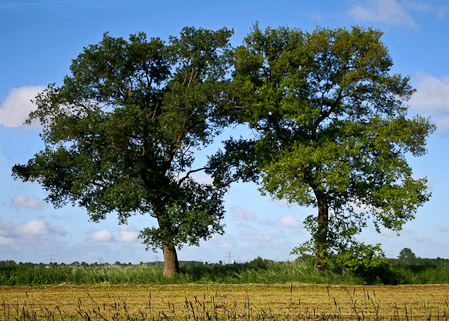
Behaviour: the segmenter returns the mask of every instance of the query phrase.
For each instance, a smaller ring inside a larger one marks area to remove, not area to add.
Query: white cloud
[[[423,12],[428,11],[432,8],[431,4],[429,3],[425,3],[413,1],[408,0],[410,1],[404,2],[404,7],[406,7],[415,11]]]
[[[57,235],[61,236],[67,234],[67,233],[62,227],[58,226],[53,226],[47,222],[43,220],[29,220],[23,223],[24,224],[15,225],[9,222],[4,222],[0,216],[0,237],[3,238],[1,242],[5,242],[9,239],[15,241],[25,240],[29,242],[31,238],[32,239],[40,239],[45,238],[50,239]]]
[[[356,213],[363,213],[370,212],[370,207],[364,204],[359,200],[358,199],[354,199],[353,201],[348,204],[348,210],[351,210],[355,212]]]
[[[403,228],[405,229],[402,229],[402,232],[409,234],[413,234],[415,232],[412,230],[407,228]]]
[[[378,22],[403,26],[406,26],[410,28],[417,28],[416,24],[412,17],[407,13],[404,10],[401,4],[400,4],[395,0],[368,0],[365,5],[356,5],[351,9],[349,11],[350,16],[358,20],[369,21],[374,22]]]
[[[291,204],[287,201],[289,200],[283,199],[276,199],[276,203],[279,204],[277,205],[283,208],[290,208],[291,206]]]
[[[45,203],[37,198],[30,196],[26,196],[18,195],[13,197],[11,201],[16,207],[20,207],[34,209],[41,209],[45,208]]]
[[[279,217],[276,221],[276,224],[280,226],[291,228],[298,228],[302,227],[302,223],[294,217],[292,216],[281,216],[283,217]]]
[[[55,237],[58,236],[62,236],[68,233],[60,226],[54,226],[44,220],[29,220],[22,223],[16,224],[9,222],[4,222],[0,216],[0,248],[15,253],[24,257],[30,257],[36,254],[40,251],[45,251],[51,248],[56,248],[58,243]]]
[[[120,235],[117,239],[117,241],[127,243],[129,243],[137,241],[137,238],[139,234],[135,229],[123,228],[120,231]]]
[[[97,231],[90,234],[89,238],[88,238],[90,242],[106,242],[111,241],[112,237],[112,235],[109,231],[105,230],[99,230],[101,231]]]
[[[444,19],[447,15],[449,12],[449,6],[440,6],[436,8],[437,12],[437,15],[438,19]]]
[[[381,234],[388,237],[396,237],[398,236],[397,232],[394,231],[389,229],[381,229],[380,231],[380,235]]]
[[[233,248],[233,245],[228,242],[225,242],[217,244],[217,247],[226,249],[230,249]]]
[[[0,108],[0,125],[2,124],[8,127],[17,127],[23,125],[24,121],[27,119],[30,112],[36,109],[36,105],[30,101],[34,100],[38,93],[44,90],[44,87],[38,86],[29,86],[25,87],[15,88],[11,90],[6,98],[2,102]]]
[[[6,237],[0,236],[0,245],[2,246],[13,245],[15,243],[14,240],[14,239]]]
[[[449,229],[446,225],[440,224],[436,224],[435,226],[437,229],[438,230],[441,232],[448,232],[449,230]]]
[[[411,107],[422,110],[433,112],[449,112],[449,76],[446,76],[441,79],[422,73],[417,73],[418,81],[416,85],[417,91],[412,97],[410,101]]]
[[[412,235],[411,238],[416,241],[421,243],[422,242],[426,241],[425,240],[424,238],[416,235]]]
[[[191,176],[194,181],[200,184],[205,184],[209,185],[213,183],[213,179],[210,175],[204,174],[195,174]]]
[[[435,1],[431,1],[421,2],[425,0],[420,0],[422,1],[410,1],[404,2],[404,7],[406,7],[412,10],[420,12],[424,12],[433,14],[437,19],[441,19],[445,18],[445,17],[449,11],[449,7],[446,2],[446,4],[439,3],[438,4],[439,0]]]
[[[271,235],[267,233],[263,234],[258,234],[251,231],[242,231],[239,236],[239,240],[249,241],[252,247],[262,247],[267,243],[271,241],[272,239]]]
[[[4,222],[1,216],[0,218],[0,236],[7,236],[11,234],[13,232],[14,228],[13,224],[12,224],[8,222]]]
[[[417,92],[412,97],[409,102],[410,106],[416,111],[424,115],[431,116],[436,122],[438,127],[449,128],[449,76],[446,76],[440,79],[423,73],[418,73],[417,76],[418,80],[416,86]]]
[[[211,243],[216,247],[222,249],[230,249],[235,247],[235,238],[232,234],[228,233],[227,233],[223,235],[212,235],[209,241],[207,241]]]
[[[446,245],[440,241],[442,240],[440,240],[435,238],[431,238],[427,241],[432,245],[435,246],[439,246]]]
[[[193,173],[192,175],[189,175],[189,178],[199,184],[204,184],[209,185],[213,184],[213,179],[210,175],[200,172],[197,173]],[[185,178],[185,177],[187,173],[185,172],[179,174],[177,179],[178,181]]]
[[[54,226],[49,226],[50,232],[53,234],[57,234],[61,236],[65,235],[68,233],[60,226],[52,227]]]
[[[16,229],[16,235],[19,235],[23,237],[47,236],[49,232],[47,225],[44,221],[40,220],[30,220],[25,223],[25,224],[17,226]]]
[[[256,214],[253,212],[244,208],[237,207],[233,207],[232,209],[234,216],[235,216],[239,219],[244,220],[253,220],[256,218]]]

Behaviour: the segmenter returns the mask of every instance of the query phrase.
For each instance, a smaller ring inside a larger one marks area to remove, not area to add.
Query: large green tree
[[[426,179],[414,177],[406,157],[424,155],[426,138],[435,130],[429,120],[419,116],[409,117],[406,103],[414,91],[407,77],[391,73],[392,60],[381,38],[382,33],[376,30],[354,27],[349,30],[317,28],[312,33],[283,27],[262,30],[256,25],[240,47],[236,48],[234,81],[239,93],[234,116],[236,121],[249,124],[255,133],[255,138],[228,141],[226,151],[218,159],[227,158],[241,169],[235,173],[245,178],[259,177],[263,193],[301,205],[317,207],[317,213],[306,218],[305,225],[312,235],[311,240],[297,248],[295,252],[313,253],[316,257],[316,269],[325,268],[327,258],[337,255],[354,268],[364,257],[367,262],[381,253],[380,247],[357,243],[356,236],[371,220],[378,231],[383,227],[399,232],[404,223],[414,218],[417,209],[431,196],[426,190]]]
[[[170,37],[168,44],[157,38],[148,39],[144,33],[131,35],[128,40],[105,35],[99,43],[86,47],[71,64],[71,75],[66,76],[61,86],[51,85],[36,98],[37,110],[31,113],[28,122],[39,121],[43,127],[42,137],[46,147],[25,164],[14,166],[13,173],[19,180],[39,182],[48,192],[48,200],[58,208],[69,203],[86,208],[91,220],[97,222],[110,213],[118,214],[119,223],[126,223],[130,215],[143,214],[156,218],[158,225],[141,229],[140,237],[148,248],[162,249],[164,256],[164,276],[170,277],[179,270],[176,248],[184,244],[197,245],[201,239],[207,239],[214,233],[223,233],[223,226],[219,223],[225,211],[222,204],[226,186],[218,184],[201,184],[192,179],[192,174],[201,170],[214,171],[207,163],[193,168],[194,152],[210,143],[224,123],[223,110],[226,89],[229,83],[227,77],[229,42],[232,31],[225,28],[217,31],[184,27],[179,37]]]

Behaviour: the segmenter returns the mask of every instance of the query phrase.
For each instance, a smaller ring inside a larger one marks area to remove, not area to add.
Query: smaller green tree
[[[416,256],[410,248],[404,248],[399,252],[398,259],[401,263],[407,264],[411,264],[415,262],[416,260]]]

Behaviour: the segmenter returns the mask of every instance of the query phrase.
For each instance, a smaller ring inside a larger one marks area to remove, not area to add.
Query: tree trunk
[[[162,247],[164,258],[164,269],[163,276],[166,278],[171,278],[180,271],[179,264],[177,256],[176,247],[171,243],[173,235],[169,220],[166,214],[163,210],[157,210],[156,212],[161,235],[162,239]]]
[[[327,253],[327,245],[328,223],[328,206],[326,197],[324,195],[317,193],[318,209],[318,222],[317,231],[314,237],[315,239],[315,255],[316,261],[315,266],[315,270],[322,270],[326,268],[326,264],[325,260]]]
[[[180,272],[176,249],[174,246],[171,246],[163,245],[164,263],[164,269],[163,276],[166,278],[171,278],[176,274]]]

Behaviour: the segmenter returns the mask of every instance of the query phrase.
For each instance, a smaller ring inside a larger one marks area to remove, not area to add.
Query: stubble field
[[[0,287],[0,320],[175,320],[327,320],[331,319],[348,320],[445,320],[449,318],[449,285],[364,286],[321,285],[288,283],[280,285],[262,285],[258,284],[232,285],[211,284],[207,285],[113,285],[105,284],[90,286],[60,285],[56,286],[42,286]]]

